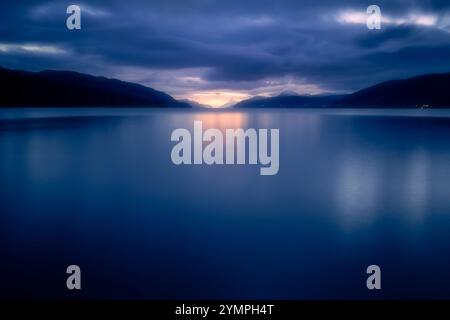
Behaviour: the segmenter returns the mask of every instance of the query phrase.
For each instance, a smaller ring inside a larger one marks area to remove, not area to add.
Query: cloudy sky
[[[399,0],[378,1],[330,0],[207,0],[87,1],[23,1],[3,1],[0,11],[0,66],[33,71],[48,69],[71,70],[136,82],[164,91],[178,98],[185,98],[209,105],[219,106],[256,95],[276,95],[283,91],[294,91],[300,94],[341,93],[354,91],[385,80],[407,77],[425,73],[450,71],[450,0],[427,1]],[[382,30],[369,30],[366,25],[366,8],[373,3],[381,7],[382,17]],[[66,27],[66,7],[74,3],[81,7],[81,30],[69,31]]]

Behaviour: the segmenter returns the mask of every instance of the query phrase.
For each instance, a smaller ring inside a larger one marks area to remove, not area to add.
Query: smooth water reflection
[[[440,110],[435,112],[386,110],[376,111],[338,110],[259,110],[244,112],[203,112],[170,110],[58,109],[34,110],[4,110],[0,117],[0,272],[3,276],[1,296],[26,297],[73,297],[65,288],[65,266],[78,263],[83,269],[84,288],[79,297],[108,298],[194,299],[199,298],[286,298],[290,299],[337,298],[450,298],[450,143],[450,115]],[[259,176],[259,166],[174,166],[170,159],[172,130],[182,127],[192,130],[194,120],[202,120],[205,128],[280,128],[280,172],[274,176]],[[368,292],[365,288],[365,267],[371,264],[380,264],[383,273],[382,292]]]

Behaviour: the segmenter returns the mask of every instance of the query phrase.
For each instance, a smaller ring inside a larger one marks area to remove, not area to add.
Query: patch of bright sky
[[[230,105],[249,98],[250,96],[249,94],[232,91],[199,91],[188,94],[185,98],[197,102],[201,104],[210,106],[214,108],[226,107]]]
[[[37,54],[63,54],[67,52],[62,49],[55,46],[38,44],[16,44],[4,43],[0,43],[0,52],[6,53],[13,52],[19,52],[21,51],[26,53]]]
[[[397,17],[390,16],[386,14],[385,15],[382,10],[381,15],[381,22],[387,24],[396,25],[409,24],[427,26],[435,26],[438,21],[438,17],[434,15],[429,14],[415,13],[411,13],[405,16]],[[366,24],[368,16],[366,12],[356,11],[350,10],[346,10],[341,12],[336,16],[336,20],[340,23],[345,24]]]

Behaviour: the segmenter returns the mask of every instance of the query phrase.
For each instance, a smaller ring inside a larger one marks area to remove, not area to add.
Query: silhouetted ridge
[[[347,96],[339,102],[340,105],[347,106],[359,106],[372,107],[381,106],[404,107],[429,106],[434,107],[450,107],[450,72],[443,74],[432,74],[424,75],[402,80],[396,80],[384,82],[368,88],[359,91]]]
[[[128,107],[191,107],[186,103],[177,101],[168,94],[141,85],[103,77],[97,77],[81,73],[66,71],[44,71],[36,73],[0,68],[0,85],[1,89],[0,106],[5,107],[37,106],[56,107],[83,107],[87,106]]]
[[[314,107],[386,107],[393,108],[428,107],[450,107],[450,73],[432,74],[417,76],[412,78],[401,80],[393,80],[381,83],[348,95],[310,96],[301,96],[297,95],[291,96],[279,95],[281,96],[267,98],[255,97],[238,103],[233,107],[242,108],[291,108]]]
[[[328,106],[333,105],[340,99],[342,99],[342,95],[313,96],[288,95],[283,94],[278,96],[265,98],[263,97],[254,97],[250,99],[239,102],[233,107],[240,108],[287,108],[310,107],[324,107]]]

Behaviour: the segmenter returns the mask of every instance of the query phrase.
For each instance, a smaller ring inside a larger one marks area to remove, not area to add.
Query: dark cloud
[[[179,95],[198,90],[238,90],[252,94],[294,84],[302,88],[309,84],[325,91],[351,91],[388,79],[415,75],[421,73],[450,71],[450,1],[377,1],[386,19],[381,30],[368,30],[363,23],[351,23],[352,14],[363,14],[372,1],[357,1],[243,0],[155,0],[151,1],[84,1],[78,4],[82,7],[82,31],[68,31],[65,27],[66,7],[73,2],[57,1],[31,1],[7,2],[2,4],[2,23],[0,27],[0,65],[27,70],[66,69],[118,77],[152,86]]]

